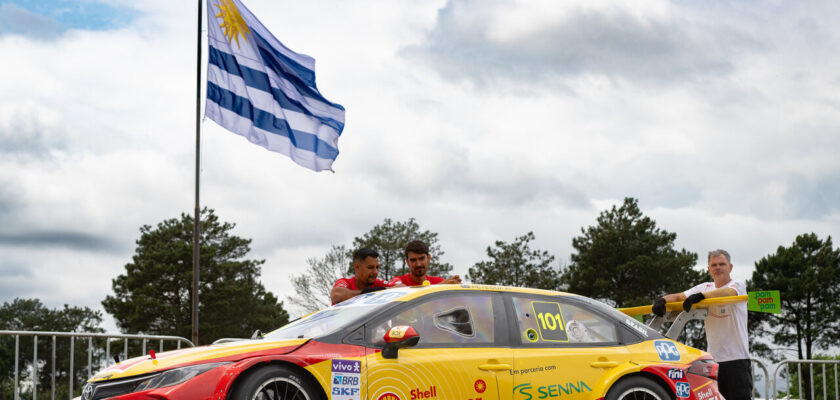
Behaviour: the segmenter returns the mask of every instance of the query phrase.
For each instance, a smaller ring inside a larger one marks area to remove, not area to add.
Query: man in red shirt
[[[384,289],[388,286],[385,282],[378,278],[379,268],[378,253],[372,249],[366,248],[361,248],[354,253],[353,258],[353,264],[355,272],[355,276],[347,278],[342,278],[336,281],[330,293],[332,304],[336,304],[358,295]]]
[[[456,275],[451,278],[445,279],[440,277],[428,276],[427,273],[430,260],[429,246],[420,240],[415,240],[407,243],[404,251],[406,264],[409,266],[410,272],[404,275],[394,277],[387,285],[392,286],[398,284],[403,284],[407,286],[415,286],[422,285],[424,281],[429,281],[430,284],[456,284],[461,283],[460,276]]]

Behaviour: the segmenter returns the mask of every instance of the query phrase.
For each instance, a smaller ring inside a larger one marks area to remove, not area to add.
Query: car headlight
[[[201,364],[164,371],[158,374],[150,376],[145,380],[138,384],[134,391],[140,391],[164,387],[176,385],[184,382],[202,373],[227,363],[211,363],[209,364]]]
[[[108,398],[124,394],[170,386],[179,384],[228,362],[220,362],[195,365],[173,369],[141,377],[114,381],[96,382],[85,385],[82,395],[82,400],[95,400]]]

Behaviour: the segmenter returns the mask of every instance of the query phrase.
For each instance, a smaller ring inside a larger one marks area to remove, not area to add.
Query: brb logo
[[[678,361],[681,357],[676,345],[672,342],[664,340],[658,340],[654,342],[654,346],[657,352],[660,359],[664,361]]]
[[[680,369],[669,369],[667,372],[667,376],[671,379],[677,381],[675,380],[680,380],[684,378],[684,371]]]
[[[689,398],[690,396],[690,386],[688,382],[676,382],[676,393],[678,398]]]

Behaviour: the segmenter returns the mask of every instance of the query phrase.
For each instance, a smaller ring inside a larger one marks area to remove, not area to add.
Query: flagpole
[[[196,113],[195,117],[196,131],[195,168],[195,200],[193,246],[193,270],[192,293],[192,341],[195,346],[199,345],[198,326],[198,316],[199,266],[200,210],[199,193],[200,159],[200,113],[201,79],[202,43],[202,6],[203,0],[198,0],[197,37],[197,65],[196,96]]]

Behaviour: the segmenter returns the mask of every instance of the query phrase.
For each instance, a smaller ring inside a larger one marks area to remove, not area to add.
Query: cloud
[[[673,82],[729,73],[733,68],[731,60],[733,42],[744,44],[752,41],[738,31],[722,26],[711,26],[695,18],[678,4],[657,0],[626,2],[575,2],[496,0],[449,0],[439,11],[436,23],[422,43],[405,48],[406,55],[437,70],[444,79],[470,81],[482,87],[507,80],[539,86],[565,78],[584,76],[602,76],[634,81]]]
[[[26,9],[11,3],[4,3],[0,5],[0,36],[12,34],[13,35],[21,35],[31,37],[37,39],[52,39],[59,35],[62,30],[58,22],[53,19],[31,12]]]
[[[103,235],[95,235],[83,232],[73,231],[32,231],[30,232],[0,232],[0,246],[27,247],[35,247],[46,248],[59,247],[68,248],[76,250],[98,252],[112,252],[121,248],[113,240]]]

